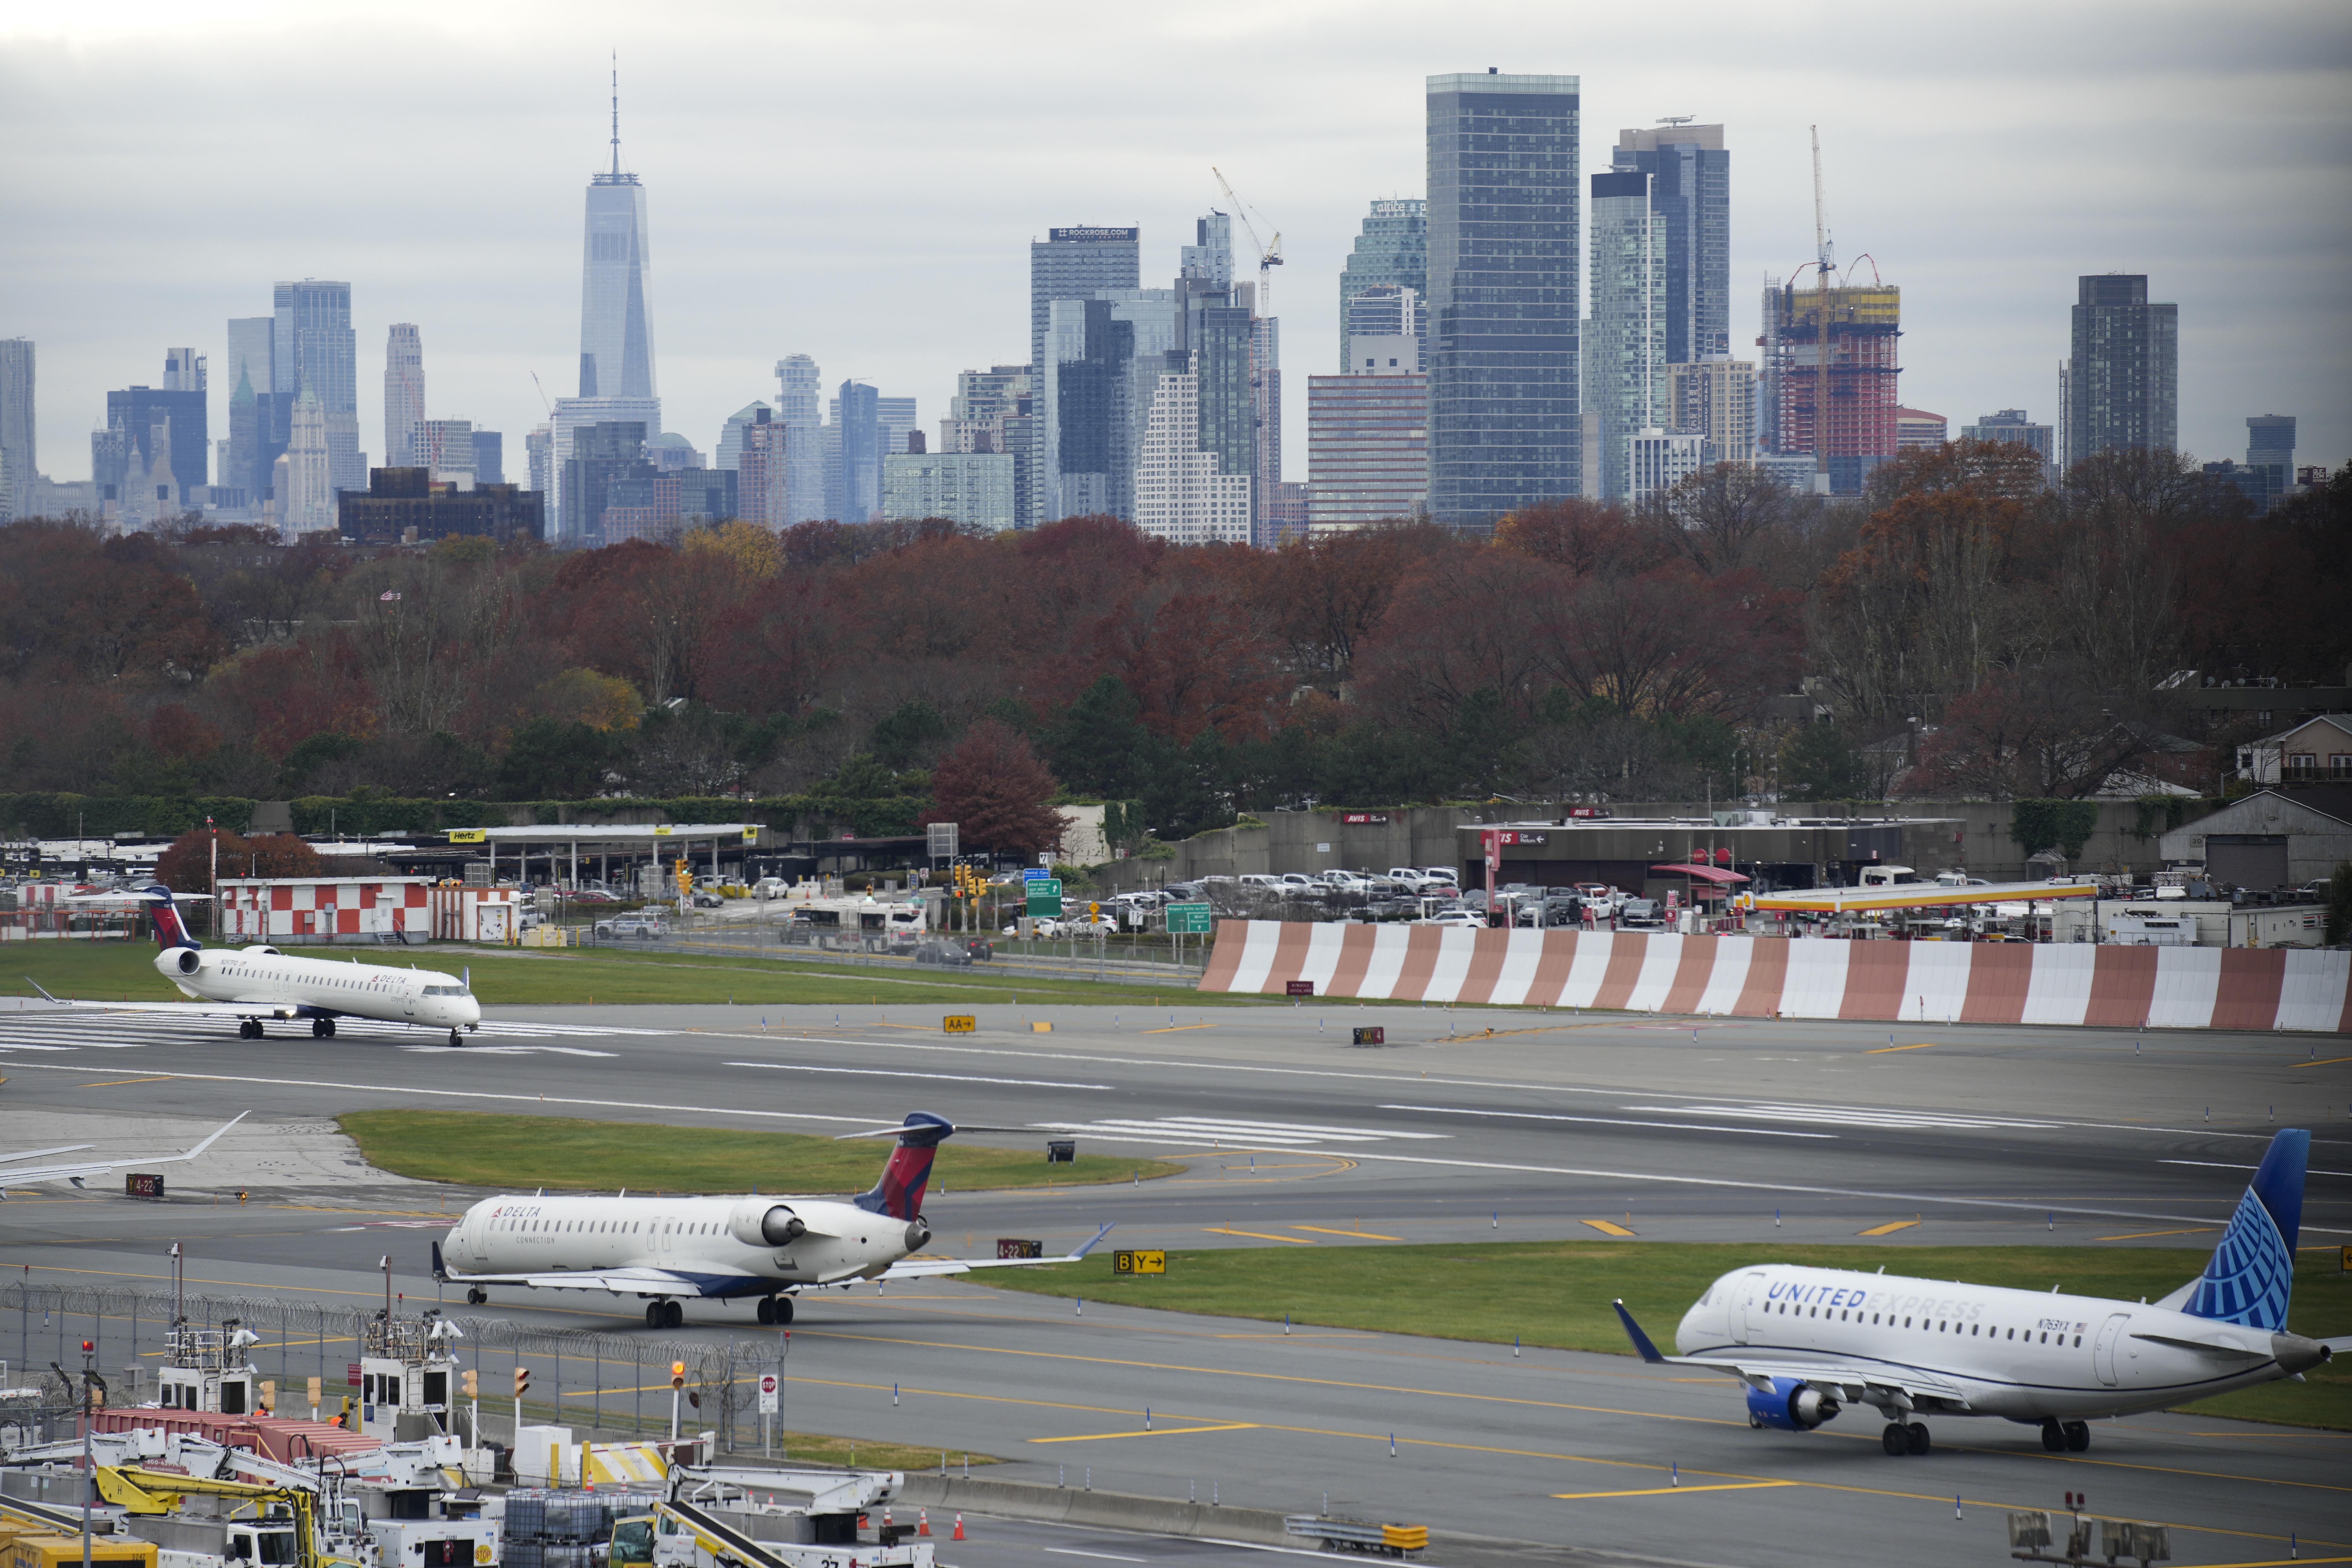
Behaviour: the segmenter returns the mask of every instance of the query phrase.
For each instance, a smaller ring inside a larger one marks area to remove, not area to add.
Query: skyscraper
[[[728,417],[723,425],[713,456],[714,466],[722,469],[738,469],[747,431],[752,425],[770,423],[774,417],[774,409],[764,401],[755,400]]]
[[[1580,298],[1579,79],[1571,76],[1502,75],[1491,68],[1486,74],[1432,76],[1427,82],[1430,516],[1449,526],[1483,531],[1514,508],[1579,493],[1580,468],[1578,357]]]
[[[420,337],[415,324],[395,323],[389,328],[384,381],[384,467],[424,467],[415,457],[415,426],[425,418],[425,385]]]
[[[1664,353],[1667,363],[1687,363],[1729,353],[1729,153],[1724,149],[1723,125],[1684,124],[1621,131],[1612,166],[1650,175],[1650,205],[1664,221]]]
[[[1666,417],[1666,336],[1667,226],[1664,216],[1654,211],[1648,188],[1650,176],[1639,171],[1612,171],[1591,175],[1591,311],[1581,345],[1581,403],[1583,415],[1595,437],[1585,462],[1598,460],[1599,473],[1584,473],[1584,493],[1601,500],[1625,500],[1633,494],[1631,440],[1640,431],[1664,428]]]
[[[473,489],[477,481],[474,433],[469,420],[421,420],[413,427],[412,445],[413,462],[397,466],[423,468],[428,470],[431,481],[450,483],[464,490]]]
[[[908,450],[908,434],[918,428],[919,423],[915,397],[877,396],[876,403],[877,437],[877,510],[880,510],[880,458],[893,453],[903,453]]]
[[[1975,424],[1963,426],[1959,434],[1962,440],[2023,445],[2032,447],[2043,461],[2045,476],[2053,481],[2056,478],[2053,428],[2051,425],[2032,423],[2024,409],[2005,409],[1980,416]]]
[[[282,453],[290,433],[291,389],[280,396],[275,379],[275,316],[228,320],[226,326],[228,350],[222,384],[230,390],[227,463],[215,479],[220,485],[244,489],[246,505],[257,508],[268,499],[276,458]]]
[[[2276,465],[2282,471],[2282,486],[2292,483],[2294,478],[2294,456],[2296,438],[2296,420],[2294,416],[2263,415],[2247,417],[2248,437],[2246,461],[2249,466]]]
[[[1350,530],[1382,521],[1413,518],[1424,510],[1426,480],[1426,379],[1407,361],[1392,368],[1378,362],[1405,356],[1361,352],[1374,340],[1358,339],[1357,359],[1374,359],[1374,366],[1339,376],[1308,377],[1309,521],[1312,533]]]
[[[292,398],[309,391],[320,406],[327,457],[329,518],[318,527],[332,526],[331,500],[334,489],[365,489],[367,478],[357,444],[359,432],[356,396],[356,343],[351,321],[351,287],[348,282],[309,279],[275,284],[274,391]]]
[[[9,518],[25,515],[36,472],[36,344],[22,337],[0,341],[0,466],[5,468],[5,489],[0,491],[0,511]]]
[[[1352,363],[1350,339],[1360,331],[1381,336],[1419,332],[1419,302],[1427,292],[1427,202],[1422,198],[1373,200],[1339,279],[1341,369],[1347,374],[1361,368]],[[1388,291],[1393,310],[1396,290],[1409,290],[1412,300],[1412,324],[1385,331],[1360,324],[1351,304],[1365,295]]]
[[[1059,299],[1088,300],[1099,289],[1136,289],[1139,279],[1139,229],[1136,227],[1071,226],[1049,229],[1046,242],[1031,242],[1031,366],[1043,367],[1051,301]]]
[[[502,433],[477,428],[472,433],[475,488],[506,483],[503,473]]]
[[[1821,289],[1793,278],[1784,284],[1768,283],[1761,299],[1762,346],[1760,422],[1767,426],[1766,446],[1780,456],[1810,455],[1816,464],[1812,487],[1825,494],[1858,494],[1870,472],[1897,452],[1900,288],[1877,281]]]
[[[282,455],[285,483],[277,499],[281,537],[289,541],[302,533],[338,527],[328,442],[329,428],[325,411],[314,390],[306,384],[296,395],[291,414],[289,443]]]
[[[1180,351],[1167,353],[1150,407],[1135,478],[1135,523],[1142,532],[1178,543],[1248,542],[1251,535],[1251,479],[1246,469],[1228,473],[1201,437],[1202,413],[1196,403],[1199,378],[1185,369],[1185,357]]]
[[[881,438],[877,391],[870,385],[852,379],[841,383],[833,408],[839,451],[837,494],[829,498],[828,516],[836,521],[862,523],[875,520],[879,510]]]
[[[163,390],[137,386],[107,394],[107,429],[122,437],[118,451],[110,454],[110,462],[129,465],[123,471],[93,474],[100,485],[123,483],[126,472],[161,466],[171,492],[168,496],[137,498],[162,502],[163,513],[142,505],[139,513],[148,518],[203,503],[210,455],[205,394],[200,390]],[[168,446],[168,458],[160,456],[158,447]]]
[[[2103,451],[2118,448],[2172,449],[2177,446],[2178,305],[2149,302],[2146,275],[2108,274],[2078,278],[2078,300],[2072,312],[2072,355],[2067,374],[2067,462],[2079,463]]]
[[[771,520],[779,527],[827,517],[822,422],[822,386],[820,368],[809,354],[790,354],[777,362],[775,369],[781,385],[775,419],[787,428],[782,512]]]
[[[204,393],[208,390],[207,356],[190,347],[177,347],[166,350],[163,389],[168,391]]]
[[[579,396],[652,398],[657,396],[648,293],[649,240],[645,190],[636,174],[621,170],[615,77],[609,171],[594,174],[586,195]]]

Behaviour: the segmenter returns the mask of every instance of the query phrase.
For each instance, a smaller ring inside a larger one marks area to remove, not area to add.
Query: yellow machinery
[[[0,1562],[7,1568],[78,1568],[82,1561],[83,1546],[80,1536],[29,1532],[8,1535],[0,1548]],[[92,1565],[104,1564],[109,1568],[156,1568],[159,1549],[152,1543],[122,1535],[94,1535],[90,1542],[90,1559]]]
[[[613,1526],[609,1552],[609,1568],[652,1568],[655,1519],[652,1513],[616,1519]]]
[[[98,1466],[94,1482],[102,1498],[131,1513],[152,1516],[177,1511],[185,1496],[197,1495],[235,1500],[263,1510],[259,1518],[226,1520],[228,1555],[262,1568],[357,1568],[358,1559],[320,1552],[315,1496],[300,1487],[275,1486],[130,1468]]]

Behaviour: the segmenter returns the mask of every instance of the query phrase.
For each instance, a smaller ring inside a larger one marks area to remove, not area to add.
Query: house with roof
[[[2339,864],[2352,859],[2352,779],[2341,784],[2259,791],[2160,837],[2159,851],[2168,867],[2202,868],[2208,881],[2260,891],[2304,885],[2328,877]]]
[[[2239,777],[2262,784],[2326,782],[2352,784],[2352,715],[2326,712],[2237,747]]]

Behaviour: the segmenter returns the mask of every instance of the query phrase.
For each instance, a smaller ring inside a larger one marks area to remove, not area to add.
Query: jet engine
[[[178,951],[176,966],[181,973],[190,975],[195,974],[202,967],[202,958],[194,949],[183,948]]]
[[[905,1235],[906,1247],[909,1253],[919,1250],[929,1242],[932,1234],[927,1223],[919,1216],[908,1224]]]
[[[1835,1400],[1800,1380],[1774,1377],[1770,1391],[1749,1385],[1748,1406],[1751,1426],[1793,1431],[1810,1431],[1836,1416],[1842,1407]]]

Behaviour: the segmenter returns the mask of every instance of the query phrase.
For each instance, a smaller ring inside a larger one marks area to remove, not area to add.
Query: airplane
[[[205,949],[190,934],[169,889],[153,883],[139,890],[150,902],[159,949],[153,966],[194,1003],[112,1003],[61,1000],[31,981],[45,998],[61,1005],[108,1010],[238,1017],[242,1039],[265,1037],[264,1019],[309,1020],[313,1037],[332,1038],[337,1018],[346,1016],[448,1030],[448,1045],[458,1047],[479,1026],[480,1005],[470,991],[469,979],[435,972],[288,955],[274,946],[257,944],[239,949]]]
[[[647,1327],[676,1329],[685,1321],[680,1299],[757,1298],[758,1322],[782,1325],[793,1321],[795,1295],[812,1289],[963,1273],[976,1268],[1074,1262],[1100,1243],[1109,1225],[1073,1253],[1053,1258],[980,1259],[911,1258],[931,1237],[920,1210],[937,1146],[958,1130],[943,1118],[917,1110],[895,1127],[846,1134],[845,1138],[893,1137],[897,1142],[874,1188],[848,1200],[754,1194],[680,1197],[501,1195],[475,1204],[432,1249],[432,1277],[440,1283],[466,1285],[468,1304],[482,1305],[491,1286],[604,1290],[645,1299]]]
[[[1881,1444],[1887,1456],[1926,1455],[1931,1441],[1922,1415],[1998,1417],[2037,1426],[2049,1452],[2083,1452],[2091,1445],[2088,1420],[2163,1409],[2221,1393],[2299,1374],[2352,1348],[2352,1337],[2315,1341],[2285,1330],[2310,1139],[2307,1130],[2276,1133],[2203,1274],[2152,1304],[1916,1279],[1772,1264],[1736,1269],[1717,1279],[1677,1326],[1675,1356],[1663,1355],[1619,1300],[1616,1312],[1643,1361],[1721,1373],[1745,1381],[1751,1427],[1813,1431],[1849,1405],[1875,1405],[1886,1418]]]
[[[22,1165],[20,1162],[76,1153],[97,1146],[92,1144],[59,1146],[0,1155],[0,1201],[6,1197],[5,1186],[63,1180],[79,1188],[85,1185],[85,1178],[129,1166],[182,1163],[198,1158],[216,1141],[249,1113],[243,1112],[187,1150],[178,1154],[127,1156],[110,1159],[70,1161],[43,1165]]]

